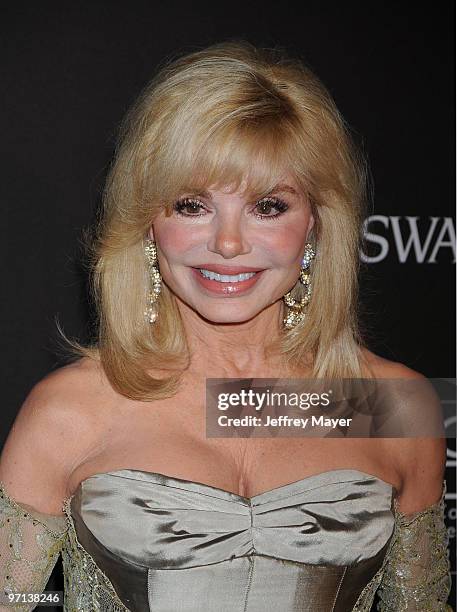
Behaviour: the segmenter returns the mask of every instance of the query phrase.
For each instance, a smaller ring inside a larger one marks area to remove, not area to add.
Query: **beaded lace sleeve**
[[[379,597],[377,608],[378,612],[453,612],[452,608],[447,602],[451,588],[451,580],[448,548],[449,538],[444,519],[444,499],[446,491],[446,481],[443,481],[443,488],[441,498],[436,504],[410,515],[403,514],[398,509],[397,499],[393,500],[398,518],[394,535],[394,542],[377,592]]]
[[[12,605],[5,603],[8,593],[42,593],[58,558],[66,537],[67,529],[66,516],[56,516],[40,513],[30,506],[15,501],[9,497],[2,482],[0,483],[0,612],[15,610],[17,612],[28,612],[37,607],[36,603]]]

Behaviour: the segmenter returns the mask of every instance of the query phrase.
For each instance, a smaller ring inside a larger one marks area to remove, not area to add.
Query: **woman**
[[[445,441],[443,437],[413,439],[328,437],[212,438],[205,435],[205,385],[208,378],[384,378],[423,381],[424,377],[402,365],[384,360],[365,349],[356,318],[360,228],[363,217],[365,167],[327,90],[300,62],[238,42],[228,42],[182,57],[163,68],[127,116],[105,194],[104,213],[92,244],[93,288],[99,315],[99,337],[89,348],[72,343],[77,360],[47,376],[33,389],[21,409],[3,451],[1,463],[3,589],[9,592],[41,592],[61,551],[65,575],[65,610],[126,610],[139,611],[370,610],[377,589],[384,610],[446,610],[450,582],[443,514]]]

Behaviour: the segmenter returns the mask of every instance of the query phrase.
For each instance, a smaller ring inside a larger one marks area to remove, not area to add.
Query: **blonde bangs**
[[[273,189],[291,169],[291,140],[288,129],[279,121],[270,118],[261,124],[249,123],[225,126],[216,133],[205,139],[199,145],[188,168],[183,168],[178,187],[179,191],[198,191],[207,188],[218,189],[225,188],[232,192],[239,191],[243,185],[244,194],[250,197],[259,197]]]

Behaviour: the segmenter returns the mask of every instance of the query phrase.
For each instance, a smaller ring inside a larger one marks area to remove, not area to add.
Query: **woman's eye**
[[[276,219],[290,207],[283,201],[277,198],[264,198],[257,203],[254,209],[256,217],[260,219]],[[205,213],[205,208],[201,201],[196,199],[187,197],[179,200],[174,204],[173,208],[176,213],[182,216],[189,217],[194,217],[203,216]]]
[[[257,202],[255,209],[257,212],[256,217],[263,219],[272,219],[277,218],[288,209],[288,205],[283,201],[277,198],[266,198]]]
[[[190,198],[184,198],[177,201],[174,205],[174,210],[179,214],[183,216],[201,216],[204,209],[202,203],[198,200]]]

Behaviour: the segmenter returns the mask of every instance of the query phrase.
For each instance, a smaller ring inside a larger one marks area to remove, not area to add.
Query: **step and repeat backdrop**
[[[56,316],[68,336],[86,340],[91,330],[91,311],[81,244],[82,230],[95,220],[120,120],[164,59],[231,38],[241,38],[263,47],[283,46],[292,56],[299,56],[326,84],[369,162],[371,173],[371,196],[364,227],[366,241],[361,253],[360,304],[368,347],[379,356],[403,363],[431,378],[444,380],[447,406],[455,406],[455,303],[454,112],[453,17],[451,5],[412,5],[408,3],[301,3],[300,8],[259,1],[213,5],[173,2],[162,3],[143,2],[33,3],[3,9],[0,29],[2,43],[2,154],[3,300],[2,327],[4,388],[0,443],[5,440],[18,409],[32,386],[51,370],[62,364],[56,337]],[[454,585],[451,602],[455,600],[456,449],[455,444],[455,417],[448,408],[445,426],[448,435],[446,517],[449,532]],[[61,565],[56,566],[49,586],[61,587]]]

